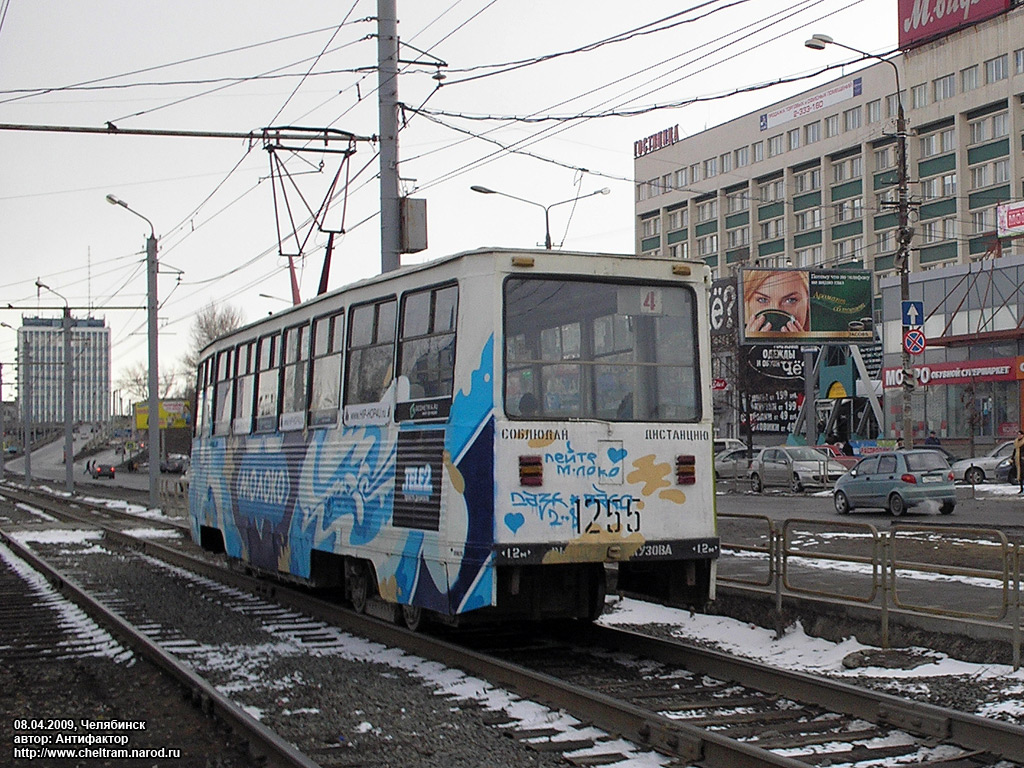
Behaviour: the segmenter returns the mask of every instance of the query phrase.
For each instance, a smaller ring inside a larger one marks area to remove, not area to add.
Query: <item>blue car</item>
[[[835,509],[840,514],[845,514],[856,508],[875,508],[886,509],[894,516],[898,516],[911,506],[930,506],[945,515],[954,512],[956,497],[953,472],[944,457],[935,451],[923,450],[906,450],[873,454],[864,458],[836,482],[833,494]]]

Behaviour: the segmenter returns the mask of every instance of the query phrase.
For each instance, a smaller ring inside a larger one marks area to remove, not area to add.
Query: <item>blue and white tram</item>
[[[358,609],[398,616],[414,627],[427,612],[454,624],[461,618],[595,618],[604,604],[606,564],[617,564],[619,587],[681,604],[700,605],[713,597],[718,542],[714,503],[707,293],[710,273],[702,263],[596,254],[486,249],[469,252],[384,274],[326,294],[223,336],[205,349],[199,368],[190,496],[191,533],[203,546],[288,578],[342,590]]]

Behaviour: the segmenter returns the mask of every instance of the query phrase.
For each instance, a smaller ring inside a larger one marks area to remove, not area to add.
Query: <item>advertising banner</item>
[[[1010,6],[1010,0],[899,0],[899,47],[903,49],[950,32],[957,28],[974,24],[1008,10]]]
[[[805,97],[797,102],[786,105],[770,112],[761,114],[759,118],[759,125],[761,132],[785,123],[812,115],[838,103],[862,95],[862,78],[855,78]]]
[[[160,410],[159,419],[159,429],[166,429],[187,428],[191,427],[191,405],[189,401],[183,400],[161,400],[159,406]],[[135,429],[141,431],[148,430],[148,403],[138,403],[134,405]]]
[[[780,345],[770,346],[751,346],[744,349],[742,356],[747,368],[744,374],[749,410],[745,417],[755,434],[787,434],[791,432],[802,401],[804,385],[804,360],[797,345]]]
[[[741,272],[742,315],[740,321],[743,344],[777,344],[781,342],[810,344],[833,343],[871,344],[875,342],[872,312],[872,275],[866,270],[748,269]]]
[[[984,381],[1008,381],[1024,379],[1024,357],[1008,357],[964,362],[932,363],[928,365],[914,366],[917,383],[921,386],[931,386],[955,384],[965,384]],[[884,389],[902,388],[903,378],[902,368],[884,368],[882,379]]]
[[[1012,202],[997,205],[997,235],[999,238],[1024,235],[1024,202]]]

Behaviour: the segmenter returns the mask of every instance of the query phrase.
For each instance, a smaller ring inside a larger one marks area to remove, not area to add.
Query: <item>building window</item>
[[[930,134],[919,139],[919,152],[922,158],[927,158],[939,154],[939,143],[937,134]]]
[[[862,114],[860,106],[849,109],[843,112],[843,119],[844,131],[852,131],[860,128],[862,124]]]
[[[727,206],[729,214],[744,211],[749,209],[749,197],[746,191],[730,193],[727,197]]]
[[[804,130],[805,144],[812,144],[821,140],[821,125],[820,121],[815,121],[815,122],[805,125]]]
[[[1007,78],[1009,74],[1008,69],[1008,56],[1004,54],[989,60],[985,61],[986,83],[989,84],[1003,80]]]
[[[881,100],[873,100],[867,104],[867,121],[869,124],[879,122],[881,121]]]
[[[973,211],[971,214],[973,234],[982,234],[994,229],[994,211],[984,210],[980,211]]]
[[[705,257],[718,253],[718,235],[715,233],[710,235],[697,239],[697,244],[698,256]]]
[[[675,171],[675,189],[681,189],[689,185],[688,169],[684,167]]]
[[[893,147],[889,146],[878,149],[874,151],[875,170],[880,171],[895,167],[895,152]]]
[[[933,97],[935,102],[942,101],[951,98],[955,95],[955,78],[954,74],[949,74],[933,81]]]
[[[750,239],[749,227],[741,227],[743,228],[732,229],[727,231],[727,237],[728,249],[749,245]]]
[[[832,164],[833,179],[833,183],[839,183],[851,179],[859,178],[863,174],[862,159],[859,155],[854,157],[838,161]]]
[[[936,242],[940,239],[939,221],[935,220],[930,221],[922,222],[920,226],[920,235],[922,243],[929,244]]]
[[[695,163],[690,165],[689,170],[689,175],[691,182],[695,184],[701,180],[700,171],[700,163]]]
[[[955,128],[949,128],[941,131],[939,134],[941,151],[944,153],[953,151],[955,143]]]
[[[800,250],[796,252],[796,258],[797,266],[802,267],[813,267],[822,263],[822,246],[814,246],[809,248]]]
[[[735,149],[735,163],[736,167],[744,167],[750,164],[750,148],[745,146]]]
[[[839,133],[839,115],[833,115],[825,118],[825,134],[826,138],[831,138],[837,136]]]
[[[893,118],[898,117],[899,107],[902,97],[902,92],[898,94],[892,94],[886,97],[886,108],[888,117]]]
[[[1004,183],[1010,181],[1010,173],[1009,158],[1004,158],[993,162],[993,183]]]
[[[785,234],[784,218],[779,218],[760,223],[760,236],[761,240],[771,240],[783,237]]]
[[[787,146],[790,151],[797,149],[801,146],[801,129],[796,128],[788,131],[787,134]]]
[[[1024,74],[1024,48],[1018,49],[1014,52],[1015,68],[1016,74]]]
[[[796,194],[803,193],[821,188],[821,171],[818,167],[798,174],[794,175],[794,185]]]
[[[682,242],[669,246],[669,257],[677,259],[688,259],[688,243]]]
[[[668,212],[668,231],[674,231],[686,227],[688,224],[689,217],[687,208],[681,208]]]
[[[841,201],[841,202],[834,204],[833,209],[834,220],[838,222],[845,222],[861,218],[863,214],[863,197],[857,197]]]
[[[964,69],[960,71],[961,87],[962,92],[967,92],[976,89],[979,84],[979,68],[977,64]]]
[[[859,237],[833,242],[833,258],[837,264],[852,261],[860,258],[863,247],[863,239]]]
[[[1009,135],[1009,116],[1008,112],[1003,112],[992,116],[992,130],[993,138],[1000,138]]]
[[[710,158],[704,161],[704,178],[712,178],[718,175],[718,158]]]
[[[942,175],[940,183],[941,187],[941,195],[944,197],[956,196],[957,184],[957,177],[956,172]]]
[[[886,230],[888,231],[878,233],[876,237],[876,255],[883,255],[891,251],[895,250],[895,230]]]
[[[724,153],[719,157],[720,168],[720,172],[724,174],[731,172],[732,168],[732,153]]]
[[[661,181],[662,193],[666,193],[672,191],[673,187],[672,182],[672,174],[667,174],[661,177]]]
[[[927,84],[914,85],[911,90],[912,106],[915,109],[922,108],[928,104],[928,88]]]
[[[751,148],[753,162],[759,162],[764,160],[764,151],[763,142],[758,142],[752,143]]]
[[[970,123],[969,126],[970,145],[983,142],[988,140],[992,137],[990,132],[991,124],[988,118],[987,118]]]
[[[768,157],[774,157],[783,153],[783,135],[779,134],[768,139]]]
[[[703,222],[712,220],[717,218],[718,214],[718,203],[717,199],[715,199],[698,204],[697,209],[697,218],[698,222]]]
[[[642,237],[645,238],[653,237],[659,235],[661,230],[660,224],[661,224],[659,215],[643,220],[641,225]]]
[[[821,228],[822,217],[820,208],[814,208],[797,213],[795,217],[795,232],[802,232]]]
[[[941,235],[944,240],[955,240],[957,237],[957,219],[953,216],[942,218],[941,227]]]
[[[760,185],[758,189],[758,195],[761,202],[766,203],[773,202],[785,199],[785,191],[783,179],[779,179],[774,181],[766,182]]]

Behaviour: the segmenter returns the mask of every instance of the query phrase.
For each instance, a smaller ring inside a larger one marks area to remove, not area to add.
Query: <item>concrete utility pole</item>
[[[897,167],[898,171],[896,208],[898,219],[898,248],[894,262],[900,273],[901,302],[904,307],[909,299],[910,246],[913,236],[913,230],[909,223],[909,179],[907,149],[907,128],[900,84],[899,69],[894,61],[835,41],[827,35],[816,34],[804,43],[806,47],[821,51],[827,44],[833,44],[868,58],[872,58],[892,66],[895,76],[897,111],[896,135]],[[913,432],[912,395],[915,389],[916,377],[909,350],[901,337],[902,390],[903,397],[901,434],[906,449],[913,448]]]
[[[396,4],[395,0],[377,0],[378,31],[378,76],[380,197],[381,219],[381,272],[393,271],[400,267],[401,240],[399,179],[398,174],[398,46]]]
[[[28,338],[25,334],[22,339],[22,351],[21,377],[19,389],[19,398],[23,390],[22,415],[25,470],[25,479],[26,485],[31,485],[32,478],[31,469],[31,450],[32,446],[31,431],[32,405],[32,393],[30,368],[31,362],[31,346]]]

